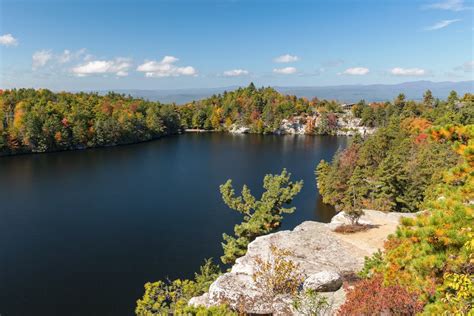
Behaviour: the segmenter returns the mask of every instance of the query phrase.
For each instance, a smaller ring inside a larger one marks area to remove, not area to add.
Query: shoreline
[[[184,129],[174,133],[170,134],[166,134],[155,138],[150,139],[131,142],[127,142],[121,143],[87,147],[88,146],[82,146],[75,148],[64,149],[50,150],[42,152],[25,151],[21,151],[13,153],[0,153],[0,159],[6,157],[20,156],[27,155],[33,155],[53,153],[67,152],[82,151],[94,149],[109,148],[113,147],[126,146],[144,143],[159,140],[166,137],[174,136],[183,134],[188,133],[224,133],[234,135],[260,135],[267,136],[271,135],[276,136],[340,136],[350,137],[353,135],[337,134],[298,134],[286,133],[282,134],[278,133],[235,133],[228,131],[197,129]]]

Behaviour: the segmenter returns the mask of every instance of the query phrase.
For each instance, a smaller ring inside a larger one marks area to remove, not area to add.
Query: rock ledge
[[[270,257],[270,246],[274,245],[281,249],[289,250],[292,254],[289,258],[299,265],[301,272],[306,276],[303,288],[311,288],[323,293],[328,297],[333,313],[344,301],[344,291],[341,287],[343,275],[359,271],[363,266],[365,257],[382,248],[387,236],[395,231],[401,217],[414,217],[416,214],[406,214],[386,213],[370,210],[365,210],[365,215],[361,218],[361,222],[375,226],[371,230],[348,235],[344,235],[333,232],[334,228],[346,222],[343,214],[337,214],[329,224],[311,221],[304,222],[291,231],[281,231],[257,238],[250,244],[246,255],[238,259],[230,271],[222,275],[210,286],[209,293],[191,300],[188,304],[196,306],[198,305],[209,306],[225,303],[229,304],[231,308],[248,313],[283,315],[292,315],[291,298],[283,296],[270,301],[266,295],[255,286],[252,277],[257,257],[266,258]]]

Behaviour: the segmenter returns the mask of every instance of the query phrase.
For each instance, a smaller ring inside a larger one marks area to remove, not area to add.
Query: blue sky
[[[0,88],[25,87],[42,87],[57,90],[104,89],[170,89],[220,87],[235,85],[245,85],[252,81],[259,85],[302,86],[352,84],[393,83],[417,80],[448,81],[473,80],[473,1],[459,0],[334,0],[330,1],[276,0],[169,0],[165,1],[59,0],[0,0]]]

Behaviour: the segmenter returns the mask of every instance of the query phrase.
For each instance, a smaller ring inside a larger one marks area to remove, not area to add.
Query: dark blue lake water
[[[325,136],[285,136],[233,135],[217,133],[204,133],[173,136],[150,142],[133,145],[98,149],[0,158],[0,315],[5,316],[28,315],[132,315],[136,300],[143,294],[143,283],[166,278],[191,277],[206,257],[220,258],[222,232],[232,233],[234,225],[242,220],[239,214],[227,208],[220,198],[219,186],[231,177],[238,192],[244,183],[248,184],[254,194],[260,195],[263,176],[268,173],[279,173],[285,166],[293,175],[293,179],[304,179],[304,187],[292,204],[297,207],[296,213],[285,216],[282,229],[290,229],[305,220],[329,221],[334,211],[320,202],[316,187],[314,172],[316,164],[322,159],[330,160],[338,148],[345,146],[346,138]]]

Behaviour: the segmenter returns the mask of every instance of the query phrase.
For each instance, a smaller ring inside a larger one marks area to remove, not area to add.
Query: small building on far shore
[[[345,103],[341,104],[342,109],[345,111],[351,110],[352,108],[355,104],[356,103]]]

